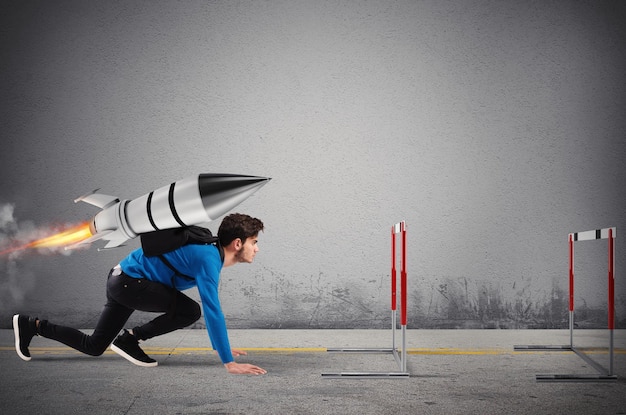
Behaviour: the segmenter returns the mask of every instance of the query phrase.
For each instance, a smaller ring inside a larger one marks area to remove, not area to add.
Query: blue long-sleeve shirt
[[[176,289],[184,290],[197,286],[201,299],[206,326],[213,349],[217,351],[221,360],[225,364],[233,361],[225,320],[220,304],[218,290],[220,273],[223,265],[218,249],[215,245],[188,244],[164,255],[171,265],[181,273],[194,278],[193,281],[177,275],[174,280]],[[157,257],[148,257],[143,255],[143,250],[139,247],[119,263],[125,274],[137,278],[144,278],[164,284],[171,287],[174,272]]]

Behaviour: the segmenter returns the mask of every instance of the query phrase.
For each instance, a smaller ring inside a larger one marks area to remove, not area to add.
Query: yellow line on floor
[[[552,350],[540,351],[534,350],[514,351],[513,348],[509,349],[499,348],[501,349],[437,348],[408,348],[407,353],[411,355],[503,355],[526,354],[556,354],[573,353],[567,350]],[[172,355],[214,353],[213,349],[205,347],[154,347],[144,346],[143,348],[146,353],[150,355]],[[259,347],[255,348],[240,348],[249,353],[280,353],[284,354],[305,353],[323,353],[327,352],[327,348],[311,347]],[[55,347],[30,347],[31,354],[56,354],[81,353],[68,347],[60,346]],[[589,354],[608,354],[608,350],[600,348],[591,348],[587,349],[578,349]],[[8,346],[0,346],[0,351],[15,351],[14,347]],[[615,355],[626,355],[626,349],[614,349]],[[104,353],[114,353],[108,350]]]

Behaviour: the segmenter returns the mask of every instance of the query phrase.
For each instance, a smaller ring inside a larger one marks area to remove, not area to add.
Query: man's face
[[[256,235],[251,237],[247,238],[241,247],[236,253],[235,257],[239,263],[252,263],[256,254],[259,250],[258,245],[258,235]]]

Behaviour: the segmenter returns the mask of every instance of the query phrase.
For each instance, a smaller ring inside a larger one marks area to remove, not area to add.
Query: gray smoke
[[[14,251],[0,257],[0,305],[2,311],[13,309],[21,304],[27,292],[31,290],[34,286],[34,276],[25,269],[20,269],[19,259],[21,255],[21,251]],[[13,217],[14,207],[12,204],[4,204],[0,206],[0,250],[6,249],[15,243],[20,243],[16,238],[22,233],[18,224]]]
[[[3,233],[0,233],[0,247],[3,241],[5,232],[9,232],[16,227],[14,225],[15,221],[13,217],[14,206],[10,204],[4,204],[0,206],[0,231]]]
[[[38,227],[31,221],[17,221],[14,216],[15,205],[8,203],[0,204],[0,252],[6,251],[0,257],[0,312],[11,311],[22,305],[24,298],[35,286],[35,274],[28,267],[27,255],[34,253],[46,255],[55,254],[69,255],[72,251],[67,251],[62,247],[30,249],[13,249],[24,245],[34,240],[49,236],[59,231],[48,227]]]

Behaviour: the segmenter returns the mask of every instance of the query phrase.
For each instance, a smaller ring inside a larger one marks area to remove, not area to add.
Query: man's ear
[[[243,244],[240,238],[235,238],[237,239],[233,240],[233,246],[237,251],[241,249],[243,245]]]

